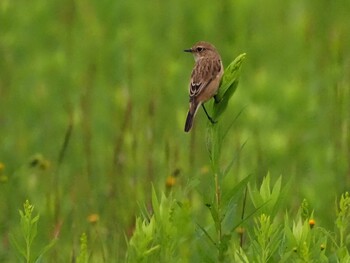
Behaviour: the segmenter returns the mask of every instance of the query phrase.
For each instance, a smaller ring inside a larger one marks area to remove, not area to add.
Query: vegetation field
[[[184,1],[135,1],[79,0],[45,1],[1,0],[0,8],[0,262],[350,262],[350,41],[350,1],[301,0],[291,1],[262,0]],[[202,110],[198,111],[193,129],[188,133],[183,132],[188,106],[188,85],[194,61],[191,55],[182,51],[201,40],[213,43],[221,54],[225,68],[231,65],[221,87],[229,87],[223,98],[228,107],[219,112],[217,106],[211,101],[206,104],[208,111],[217,117],[218,122],[212,126]]]

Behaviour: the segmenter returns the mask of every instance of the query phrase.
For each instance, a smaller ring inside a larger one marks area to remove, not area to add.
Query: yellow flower
[[[309,225],[311,229],[313,228],[315,224],[315,220],[314,219],[310,219],[309,221]]]
[[[1,161],[0,163],[0,172],[2,172],[4,170],[5,166]]]
[[[88,215],[87,219],[89,223],[95,224],[96,223],[99,221],[99,215],[95,213]]]
[[[173,187],[176,183],[176,178],[174,176],[170,175],[166,180],[166,187],[169,188]]]

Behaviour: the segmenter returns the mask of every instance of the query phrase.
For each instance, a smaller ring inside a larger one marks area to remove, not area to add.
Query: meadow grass
[[[13,1],[5,0],[0,2],[0,210],[0,262],[13,262],[18,260],[17,248],[11,244],[11,235],[20,240],[22,214],[18,213],[27,199],[35,207],[34,214],[40,215],[33,251],[37,254],[55,239],[55,243],[42,257],[50,262],[86,261],[95,262],[119,262],[132,254],[129,240],[136,236],[144,242],[145,261],[154,259],[146,256],[172,257],[174,253],[190,262],[198,260],[254,260],[254,254],[268,260],[311,260],[315,257],[326,257],[331,261],[348,257],[348,192],[350,183],[350,29],[348,25],[349,1],[223,1],[216,3],[209,1],[96,1]],[[228,216],[221,222],[210,209],[216,192],[213,181],[213,169],[207,149],[208,124],[204,114],[199,111],[191,134],[185,134],[183,130],[188,104],[188,82],[193,59],[181,51],[200,40],[212,42],[221,53],[225,67],[240,54],[247,53],[241,73],[239,86],[220,119],[220,131],[227,134],[220,150],[220,162],[216,164],[221,171],[232,163],[220,190],[223,194],[228,193],[228,200],[223,207]],[[224,246],[217,248],[217,234],[215,224],[222,227]],[[291,250],[283,250],[275,244],[282,236]],[[164,205],[172,216],[156,214]],[[149,247],[146,237],[158,241]],[[278,201],[268,201],[272,195],[279,196]],[[316,227],[310,228],[310,219],[316,221]],[[174,217],[180,225],[167,222]],[[172,241],[166,241],[167,235],[175,236]],[[271,243],[266,243],[266,236],[271,236]],[[168,245],[164,251],[158,244]],[[150,235],[143,235],[142,228]]]

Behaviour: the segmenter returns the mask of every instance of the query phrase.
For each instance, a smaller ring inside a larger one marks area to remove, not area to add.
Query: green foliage
[[[263,180],[259,191],[256,186],[250,186],[249,189],[250,196],[253,204],[256,209],[260,209],[261,207],[261,212],[264,213],[271,214],[273,217],[277,213],[279,204],[282,199],[281,191],[282,177],[280,176],[276,182],[271,191],[270,182],[270,176],[269,172]]]
[[[153,187],[152,192],[152,208],[153,214],[149,216],[141,218],[139,216],[136,220],[135,230],[132,237],[128,243],[126,262],[183,262],[182,259],[187,257],[191,250],[191,243],[194,233],[194,227],[190,215],[190,208],[187,203],[179,202],[171,196],[167,197],[162,193],[160,202]]]
[[[337,227],[339,231],[340,245],[340,252],[349,259],[350,259],[349,253],[347,251],[344,255],[344,247],[348,247],[350,244],[350,235],[349,231],[350,219],[350,199],[349,192],[344,193],[346,194],[342,194],[339,202],[339,206],[337,206],[337,212],[336,227]]]
[[[327,258],[325,254],[325,249],[327,245],[327,240],[328,236],[322,228],[311,225],[309,220],[302,221],[301,217],[299,215],[293,223],[292,228],[290,228],[290,223],[287,216],[285,216],[285,222],[284,237],[285,243],[287,248],[282,258],[284,262],[290,260],[295,260],[303,262],[307,262],[312,261],[317,259],[319,263],[320,262],[328,262]]]
[[[232,200],[245,186],[246,181],[242,180],[237,186],[232,189],[235,191],[229,191],[230,195],[226,199],[224,204],[222,201],[222,190],[223,179],[227,174],[232,163],[224,170],[220,168],[220,159],[224,137],[220,134],[221,120],[219,122],[209,125],[206,142],[213,174],[213,180],[212,187],[214,195],[211,203],[206,205],[210,211],[212,219],[214,223],[216,234],[215,238],[211,237],[204,227],[200,227],[200,228],[211,243],[216,247],[217,253],[217,260],[221,262],[225,260],[225,255],[227,251],[229,243],[232,237],[232,233],[237,226],[232,221],[229,225],[227,218],[232,220],[235,206],[233,202],[227,202],[227,200]],[[245,57],[245,53],[237,57],[225,70],[218,92],[215,98],[212,110],[215,120],[224,112],[230,99],[238,86],[241,65]],[[225,225],[227,229],[223,229]]]
[[[305,220],[302,219],[302,204],[297,215],[291,220],[289,215],[286,213],[283,220],[277,217],[272,218],[271,216],[263,213],[255,217],[253,230],[248,230],[249,238],[243,247],[239,247],[234,243],[231,244],[228,255],[233,262],[345,262],[349,259],[347,248],[340,249],[333,236],[325,229],[319,226],[315,226],[316,222],[313,218],[313,214]]]
[[[218,92],[215,97],[213,104],[213,117],[216,121],[225,110],[227,108],[228,102],[236,90],[239,82],[240,71],[242,63],[245,59],[246,55],[247,54],[243,53],[236,58],[225,70],[222,79]]]
[[[302,202],[299,212],[301,215],[302,220],[305,220],[309,218],[310,217],[309,206],[309,205],[306,199],[305,198]]]
[[[231,98],[238,86],[241,66],[245,58],[246,54],[245,53],[238,56],[225,70],[216,96],[212,107],[213,116],[216,121],[225,110],[228,104],[229,99]],[[221,150],[221,146],[224,138],[220,133],[220,126],[212,123],[210,127],[209,127],[206,141],[212,168],[215,173],[219,171],[219,162]]]
[[[89,262],[88,257],[88,242],[86,233],[83,233],[80,238],[80,252],[76,260],[77,260],[77,263],[85,263]]]
[[[57,240],[54,239],[48,244],[39,250],[34,250],[34,241],[37,236],[37,226],[38,228],[39,215],[33,216],[34,206],[30,204],[30,203],[27,199],[23,206],[23,210],[18,210],[21,218],[20,223],[20,234],[16,235],[12,234],[11,241],[14,247],[19,254],[21,258],[23,258],[25,262],[29,263],[34,262],[41,262],[42,257],[49,249],[53,247]],[[22,236],[23,240],[19,237]]]
[[[195,221],[191,212],[191,206],[184,210],[184,205],[171,196],[167,197],[163,194],[160,203],[153,189],[152,206],[154,214],[145,218],[137,217],[134,234],[128,243],[127,262],[158,262],[164,260],[168,262],[211,262],[216,260],[226,262],[330,262],[346,262],[349,258],[348,248],[345,246],[341,247],[334,235],[321,226],[317,226],[312,212],[304,221],[303,217],[306,201],[303,201],[297,214],[291,218],[289,214],[274,216],[268,213],[257,213],[258,209],[239,224],[248,225],[248,221],[252,223],[252,227],[247,227],[247,236],[242,244],[239,236],[234,235],[238,225],[232,224],[233,228],[228,231],[222,231],[220,236],[213,236],[210,225],[205,227],[198,225],[197,235],[194,234]],[[222,216],[218,210],[214,211],[208,204],[215,227],[214,233],[218,233]],[[210,253],[214,251],[210,248],[215,246],[216,256]],[[267,187],[263,182],[262,188]],[[280,198],[280,191],[276,196]],[[229,209],[223,206],[222,208]]]
[[[277,221],[273,222],[272,221],[271,217],[267,215],[262,213],[259,217],[255,218],[254,236],[251,237],[252,247],[252,254],[254,257],[254,262],[268,262],[272,256],[277,250],[280,245],[280,241],[282,236],[280,230],[281,226]]]

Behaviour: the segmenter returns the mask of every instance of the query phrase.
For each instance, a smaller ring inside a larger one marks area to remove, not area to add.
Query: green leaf
[[[233,233],[235,229],[236,229],[245,222],[253,216],[264,207],[267,203],[268,202],[264,203],[258,207],[253,211],[250,213],[243,219],[237,224],[232,227],[230,232]]]
[[[229,163],[223,173],[222,177],[225,178],[226,176],[229,172],[235,162],[238,158],[246,143],[246,140],[241,146],[237,154],[234,158],[233,157],[230,163]]]
[[[229,203],[237,194],[243,193],[242,192],[243,190],[246,186],[252,175],[253,174],[250,174],[242,180],[234,187],[228,192],[224,194],[224,195],[222,198],[222,204],[224,208],[228,202]]]
[[[265,201],[265,202],[270,199],[271,194],[270,187],[270,173],[268,172],[267,176],[264,178],[262,184],[261,183],[260,194],[261,196],[263,201]]]
[[[14,234],[10,234],[10,242],[13,247],[15,247],[15,248],[19,254],[23,255],[24,259],[26,257],[26,253],[23,247],[20,245],[19,244],[16,239],[13,235]]]
[[[158,200],[156,192],[154,188],[154,186],[152,186],[152,204],[154,215],[157,220],[160,220],[160,213],[159,209],[160,205]]]
[[[214,222],[215,222],[215,226],[218,230],[220,222],[220,217],[217,205],[215,204],[210,204],[212,205],[207,205],[208,209],[210,210],[211,214],[212,217]]]
[[[242,113],[244,111],[245,107],[243,107],[233,119],[227,128],[226,131],[225,130],[222,136],[221,140],[224,140],[227,135],[229,131],[232,127],[233,125]]]
[[[214,240],[213,239],[209,234],[201,225],[197,224],[197,225],[205,235],[211,242],[215,247],[216,245],[216,244]]]
[[[240,68],[245,58],[246,54],[247,53],[243,53],[236,58],[225,70],[224,74],[222,78],[221,84],[215,97],[215,100],[213,106],[213,118],[216,119],[224,112],[227,106],[229,100],[234,93],[237,87],[240,74]]]
[[[280,176],[276,182],[273,188],[272,193],[272,197],[274,200],[274,206],[272,210],[271,215],[273,217],[277,214],[282,202],[285,200],[287,192],[290,187],[290,185],[291,179],[290,179],[286,182],[283,183],[283,189],[282,186],[282,176]]]
[[[31,225],[32,224],[36,223],[39,219],[39,215],[35,216],[31,221]]]
[[[49,244],[48,244],[43,248],[41,250],[37,259],[38,260],[49,250],[54,246],[58,239],[56,238],[55,238],[51,240]]]
[[[258,190],[256,185],[252,186],[250,183],[248,187],[249,191],[250,198],[252,202],[254,207],[256,208],[260,206],[260,205],[264,203],[264,202]]]

